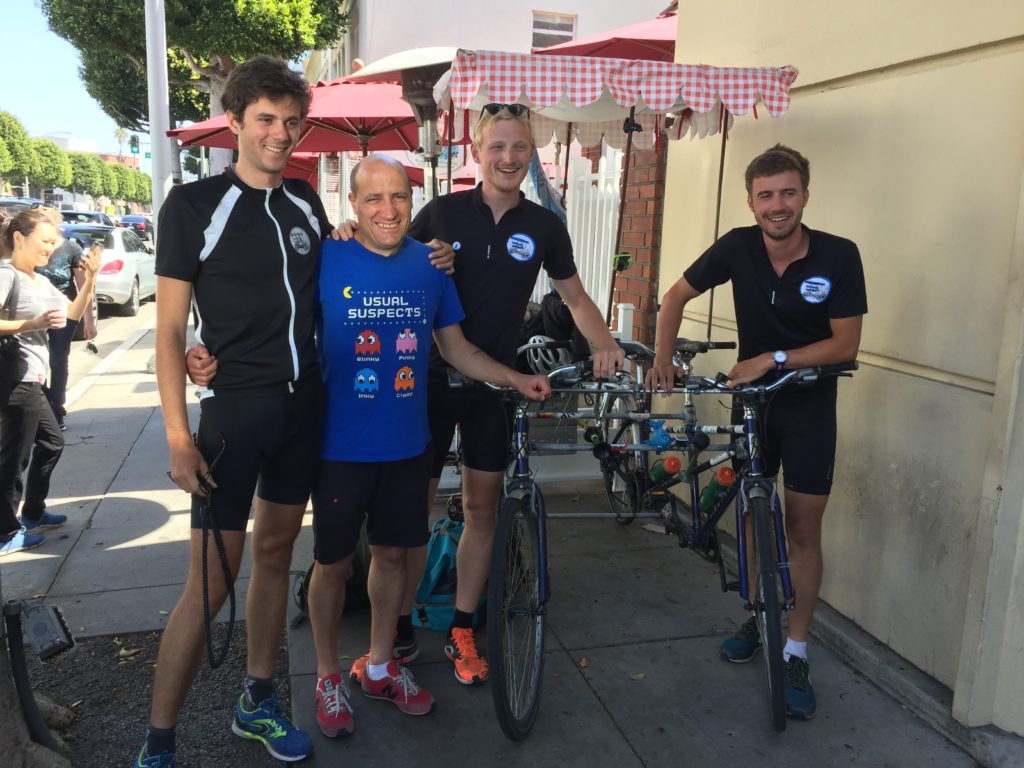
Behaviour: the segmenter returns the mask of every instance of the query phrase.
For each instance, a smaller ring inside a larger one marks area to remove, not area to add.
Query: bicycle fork
[[[528,495],[531,507],[531,513],[536,516],[538,551],[538,591],[539,609],[546,605],[550,596],[548,572],[546,529],[546,513],[543,497],[539,489],[532,480],[529,462],[529,429],[526,406],[521,404],[516,407],[515,422],[515,455],[512,482],[506,485],[505,496],[512,496],[518,491]]]
[[[749,605],[752,601],[749,592],[749,576],[747,550],[746,521],[749,505],[746,501],[750,498],[759,497],[767,500],[773,538],[776,567],[782,582],[784,610],[792,610],[795,600],[788,559],[783,516],[776,483],[763,477],[763,462],[760,447],[756,410],[745,403],[743,407],[747,447],[750,463],[750,476],[741,479],[736,509],[737,552],[740,595]]]

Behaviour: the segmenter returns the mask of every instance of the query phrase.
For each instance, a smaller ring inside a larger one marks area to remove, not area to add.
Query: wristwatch
[[[777,371],[782,371],[788,359],[788,354],[782,350],[778,350],[773,353],[773,359],[775,363],[775,367]]]

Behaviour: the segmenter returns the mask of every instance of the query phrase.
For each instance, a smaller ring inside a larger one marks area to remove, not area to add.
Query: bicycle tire
[[[769,503],[764,497],[753,497],[748,500],[753,529],[756,583],[754,600],[755,614],[763,645],[763,657],[767,679],[770,718],[774,729],[779,732],[786,729],[786,717],[784,695],[784,669],[781,615],[781,602],[779,598],[778,577]]]
[[[488,590],[487,623],[488,653],[491,660],[491,687],[497,718],[506,737],[513,741],[521,741],[529,735],[538,713],[544,661],[545,612],[539,601],[539,586],[538,514],[534,507],[534,499],[529,496],[508,498],[501,503],[495,536]]]
[[[617,522],[623,525],[631,524],[640,510],[641,487],[639,479],[636,455],[632,453],[616,453],[603,462],[601,467],[606,496],[609,506]],[[607,419],[605,433],[607,440],[617,442],[623,439],[632,444],[639,444],[641,437],[639,425],[635,422],[624,427],[624,419]],[[634,398],[618,396],[611,399],[606,411],[615,412],[627,412],[635,410]]]

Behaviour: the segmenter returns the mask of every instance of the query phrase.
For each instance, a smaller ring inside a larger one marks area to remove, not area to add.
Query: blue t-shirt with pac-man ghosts
[[[353,239],[346,241],[327,240],[322,247],[319,287],[318,345],[327,394],[325,428],[321,457],[330,461],[393,461],[421,455],[430,441],[427,413],[427,373],[433,330],[459,323],[465,316],[452,279],[429,262],[430,248],[407,237],[400,251],[388,257],[372,252]]]

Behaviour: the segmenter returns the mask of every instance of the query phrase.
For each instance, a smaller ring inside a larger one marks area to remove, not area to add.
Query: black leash
[[[202,551],[201,559],[204,630],[209,663],[212,670],[218,668],[226,659],[233,634],[236,612],[236,595],[219,524],[214,513],[213,490],[206,481],[206,476],[199,476],[198,481],[201,489],[206,493],[205,502],[200,506]],[[209,534],[211,527],[226,585],[230,606],[227,630],[218,656],[214,648],[209,596],[208,551]],[[209,468],[208,475],[213,472],[223,455],[226,445],[223,435],[219,435],[221,442],[221,448],[214,460],[208,464]]]

